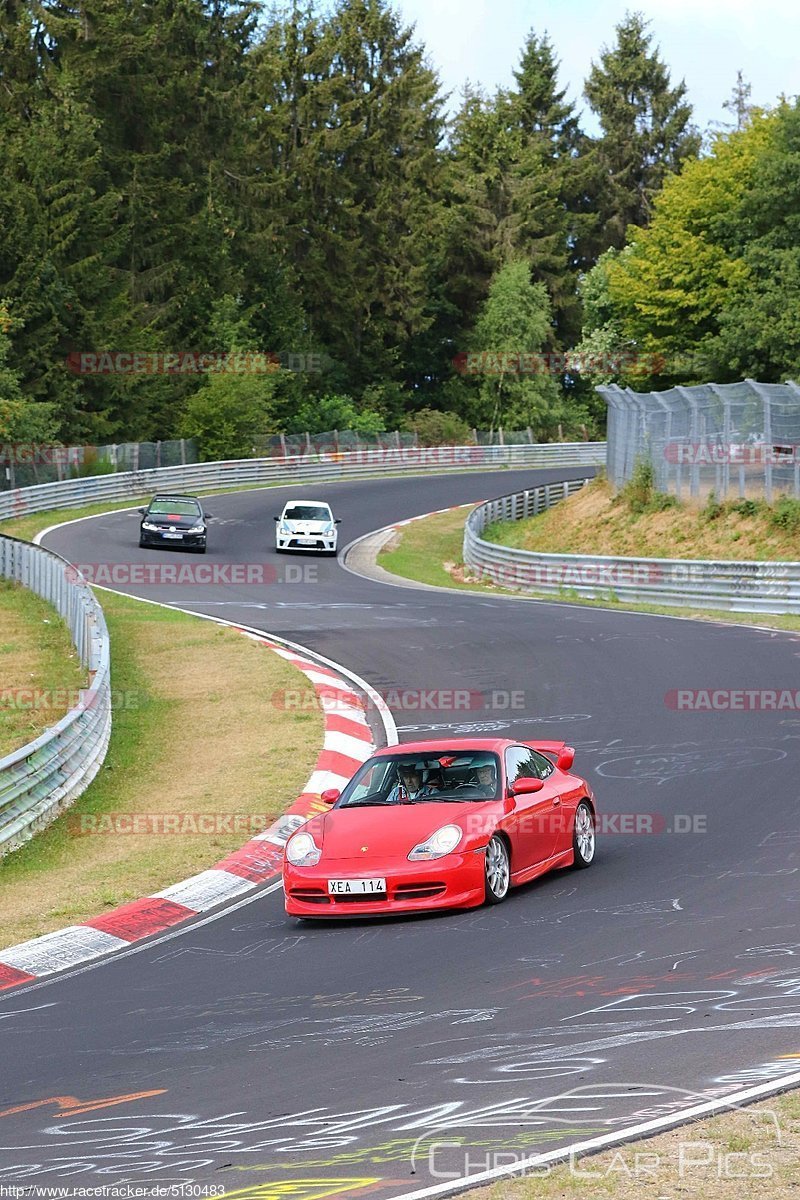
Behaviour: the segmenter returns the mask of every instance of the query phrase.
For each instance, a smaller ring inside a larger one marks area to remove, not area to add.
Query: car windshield
[[[330,521],[331,517],[330,509],[324,506],[310,505],[295,505],[286,509],[284,513],[284,520],[291,521]]]
[[[152,501],[148,511],[148,515],[155,515],[198,516],[201,512],[199,505],[195,502],[183,499],[172,499],[166,498]]]
[[[476,750],[452,749],[425,755],[402,753],[368,760],[345,788],[337,807],[357,807],[391,805],[399,803],[451,802],[460,803],[498,798],[500,774],[499,760],[495,754]]]

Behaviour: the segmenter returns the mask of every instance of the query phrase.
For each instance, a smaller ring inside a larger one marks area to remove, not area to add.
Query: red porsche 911
[[[571,773],[575,750],[560,742],[518,742],[497,738],[462,741],[452,739],[413,743],[384,748],[363,764],[341,793],[334,789],[322,794],[331,810],[309,819],[286,844],[283,877],[286,913],[303,918],[374,915],[501,903],[510,889],[558,867],[590,867],[595,855],[595,801],[587,781]]]

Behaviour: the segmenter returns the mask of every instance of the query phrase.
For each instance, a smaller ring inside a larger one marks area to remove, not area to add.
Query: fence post
[[[798,454],[800,447],[796,441],[792,446],[792,453],[794,472],[794,497],[800,500],[800,458]],[[800,386],[794,381],[789,380],[786,385],[797,400],[800,401]]]
[[[746,384],[756,393],[763,405],[764,421],[765,463],[764,486],[765,500],[769,505],[773,500],[773,473],[772,461],[773,453],[772,434],[771,401],[770,395],[763,386],[750,379],[745,379]]]
[[[678,385],[676,389],[689,405],[691,413],[690,436],[694,448],[698,447],[700,434],[699,425],[699,408],[696,399],[689,389]],[[699,497],[699,465],[697,452],[695,453],[690,476],[690,495],[694,498]]]
[[[731,401],[718,385],[710,383],[709,387],[712,392],[721,402],[723,406],[723,452],[721,498],[726,499],[729,491],[730,483],[730,465],[732,432],[731,415]]]

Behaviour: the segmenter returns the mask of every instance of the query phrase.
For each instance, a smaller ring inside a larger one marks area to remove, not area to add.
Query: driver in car
[[[428,784],[423,785],[421,772],[414,763],[401,763],[398,768],[399,781],[392,790],[387,799],[387,803],[391,804],[407,802],[433,795],[436,789]]]
[[[496,797],[497,791],[495,765],[489,760],[478,760],[473,762],[470,780],[461,786],[470,794],[465,798],[492,799]]]

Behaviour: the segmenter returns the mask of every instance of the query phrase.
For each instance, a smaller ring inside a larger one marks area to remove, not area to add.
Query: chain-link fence
[[[800,499],[800,387],[796,383],[764,384],[748,380],[734,384],[675,387],[662,392],[638,393],[612,385],[597,388],[608,405],[608,471],[611,482],[618,488],[630,479],[638,462],[651,462],[657,489],[680,497],[702,498],[713,492],[718,497],[764,498],[770,504],[776,496],[789,495]]]
[[[388,431],[374,434],[364,434],[349,430],[338,430],[318,433],[278,434],[256,439],[254,446],[254,457],[283,457],[328,454],[369,449],[392,450],[426,445],[415,432]],[[540,444],[530,428],[522,430],[506,430],[499,428],[490,431],[472,430],[469,443],[478,446],[507,446]]]
[[[374,434],[364,434],[349,430],[336,430],[315,433],[277,434],[255,439],[253,457],[274,457],[313,456],[368,449],[390,450],[418,446],[420,441],[415,433],[394,431]]]
[[[145,470],[198,463],[198,454],[195,442],[189,439],[177,439],[164,441],[123,443],[95,446],[91,445],[69,446],[39,444],[34,442],[0,443],[0,490],[11,489],[98,475]]]

